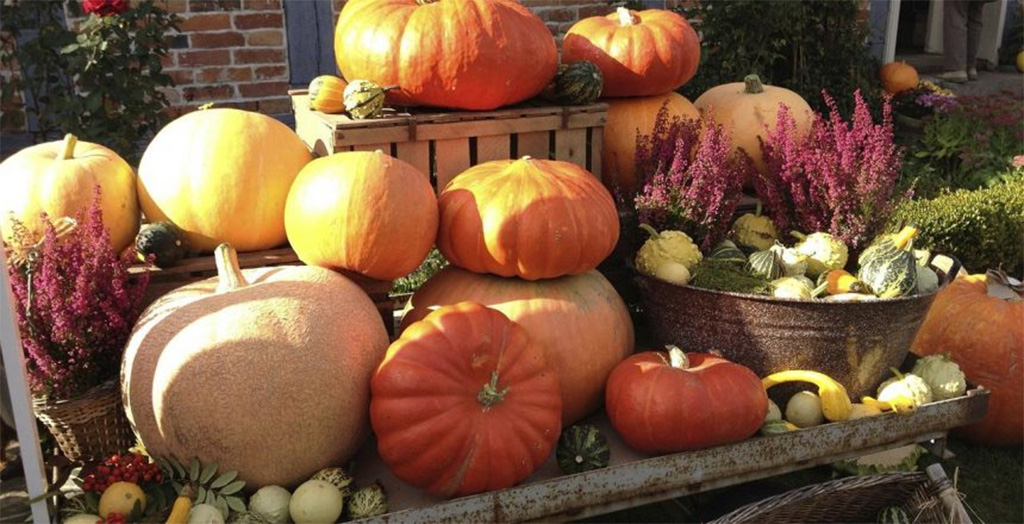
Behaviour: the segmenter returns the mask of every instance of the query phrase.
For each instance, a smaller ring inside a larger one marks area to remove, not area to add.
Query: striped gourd
[[[748,272],[756,276],[770,280],[774,280],[782,277],[785,273],[785,267],[782,255],[783,255],[784,248],[781,244],[777,244],[768,249],[756,252],[751,254],[745,267]]]
[[[560,65],[551,84],[545,93],[545,97],[559,104],[568,105],[586,105],[594,102],[600,97],[603,87],[603,77],[601,71],[591,62],[584,60],[577,60],[566,64]]]
[[[710,259],[733,263],[741,265],[747,263],[747,256],[739,249],[735,243],[727,239],[725,239],[712,248],[708,257]]]
[[[563,473],[570,474],[608,467],[610,456],[610,450],[607,439],[595,426],[586,424],[572,426],[562,431],[556,450],[556,462]]]
[[[311,81],[308,92],[310,107],[315,110],[330,114],[335,114],[345,112],[344,95],[344,91],[347,85],[344,79],[329,75],[324,75],[317,77]]]
[[[910,524],[912,521],[906,511],[902,508],[898,506],[889,506],[879,511],[876,518],[878,523],[885,524]]]
[[[860,267],[856,277],[868,286],[875,295],[881,298],[894,298],[904,296],[917,288],[917,263],[911,248],[913,239],[918,233],[918,229],[908,225],[894,236],[886,238],[871,248],[867,257],[860,257]]]
[[[344,90],[344,101],[346,109],[353,119],[363,119],[379,117],[384,107],[386,89],[368,80],[352,80]]]

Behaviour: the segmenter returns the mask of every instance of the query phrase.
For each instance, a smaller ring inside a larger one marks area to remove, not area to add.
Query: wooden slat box
[[[381,150],[409,163],[431,176],[431,181],[440,192],[455,175],[476,164],[499,159],[518,158],[528,155],[535,158],[564,160],[577,164],[600,178],[602,137],[608,106],[604,103],[581,106],[540,106],[524,105],[487,112],[445,112],[432,108],[413,108],[404,113],[389,107],[381,119],[354,120],[344,115],[331,115],[310,109],[307,90],[291,90],[291,95],[298,134],[316,155],[323,156],[342,151]]]

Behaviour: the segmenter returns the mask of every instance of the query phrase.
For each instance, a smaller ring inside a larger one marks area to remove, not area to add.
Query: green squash
[[[775,280],[785,275],[785,265],[783,259],[783,253],[785,248],[780,244],[776,244],[767,249],[751,254],[745,267],[747,271],[756,276],[771,280]]]
[[[344,89],[344,105],[352,119],[362,119],[375,118],[380,116],[384,107],[386,89],[368,80],[354,80]]]
[[[726,239],[718,243],[709,253],[708,258],[712,260],[717,260],[742,265],[747,262],[747,257],[737,246],[734,242]]]
[[[912,521],[906,511],[902,507],[896,506],[889,506],[879,511],[876,518],[878,523],[883,524],[910,524]]]
[[[896,235],[885,239],[870,248],[869,256],[859,258],[861,264],[856,277],[868,286],[874,294],[880,298],[894,298],[904,296],[917,289],[917,262],[911,248],[913,238],[918,234],[918,229],[908,225]]]
[[[584,105],[594,103],[600,96],[603,89],[603,76],[599,68],[590,61],[582,60],[577,60],[567,64],[563,64],[559,66],[555,76],[551,83],[542,94],[544,98],[553,102],[564,105]]]
[[[172,266],[183,258],[187,251],[184,234],[174,224],[167,222],[157,222],[143,225],[135,240],[135,247],[139,261],[146,261],[151,255],[153,259],[153,264],[160,268],[164,268]]]
[[[595,426],[583,424],[569,427],[561,433],[556,450],[556,462],[563,473],[572,474],[608,467],[610,456],[610,449],[606,438]]]

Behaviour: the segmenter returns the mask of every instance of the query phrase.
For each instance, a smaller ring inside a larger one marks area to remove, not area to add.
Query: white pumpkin
[[[297,488],[291,497],[289,507],[292,520],[297,524],[313,524],[332,523],[338,520],[343,508],[344,496],[340,490],[328,482],[320,480],[308,480]]]
[[[255,492],[250,499],[249,506],[250,512],[257,514],[265,518],[272,524],[284,524],[289,521],[290,513],[290,502],[292,495],[288,490],[280,486],[274,485],[266,485]]]
[[[820,399],[818,395],[809,391],[800,391],[792,396],[787,403],[785,413],[786,419],[797,427],[804,428],[820,425],[824,420]]]
[[[208,504],[198,504],[191,508],[188,518],[188,524],[225,524],[225,520],[220,510],[215,506]]]
[[[95,523],[103,519],[97,515],[81,513],[73,516],[63,521],[66,524],[97,524]]]

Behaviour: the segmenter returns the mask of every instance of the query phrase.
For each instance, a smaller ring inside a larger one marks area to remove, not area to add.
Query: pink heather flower
[[[1017,155],[1013,157],[1012,162],[1012,166],[1016,168],[1024,168],[1024,155]]]

